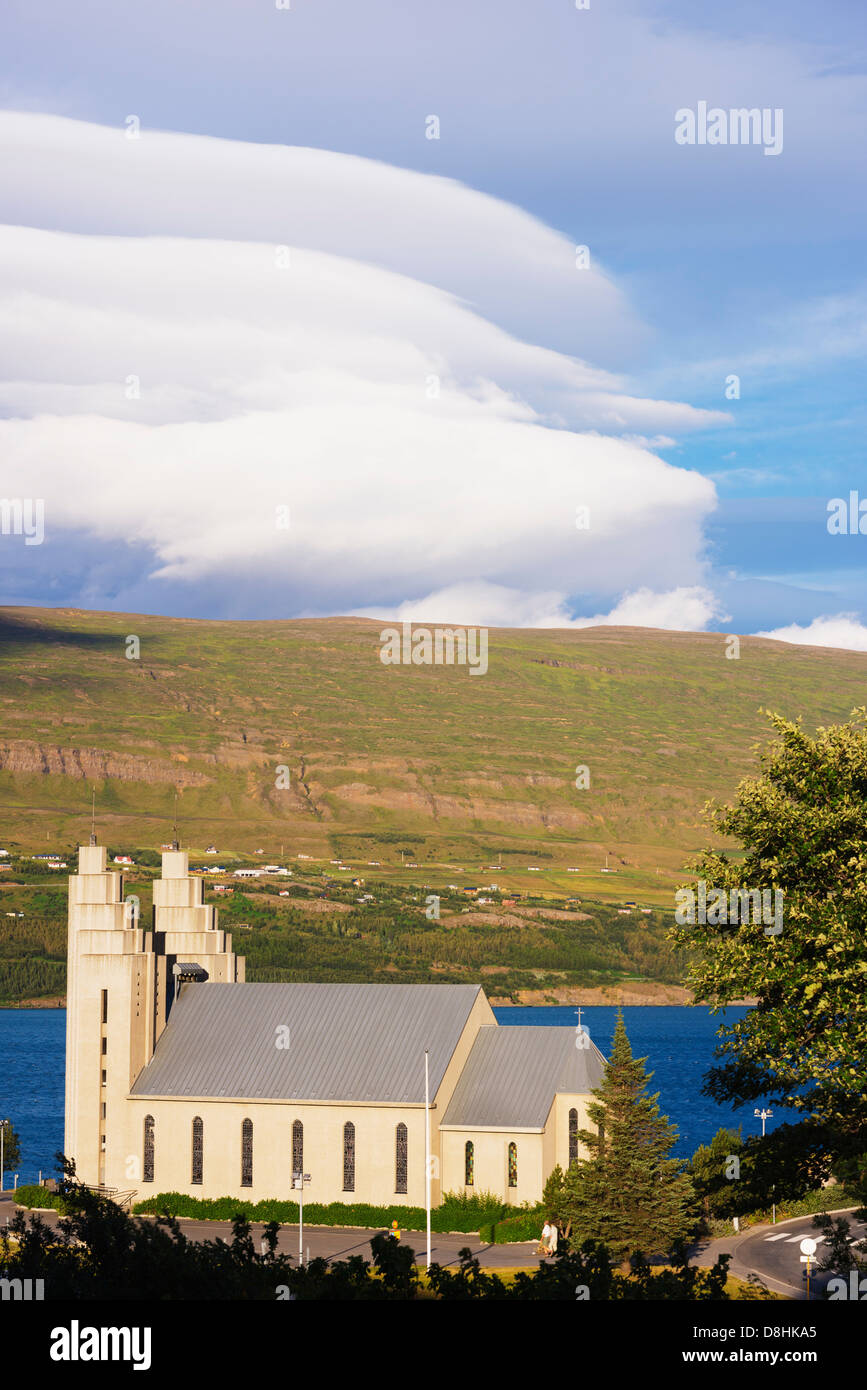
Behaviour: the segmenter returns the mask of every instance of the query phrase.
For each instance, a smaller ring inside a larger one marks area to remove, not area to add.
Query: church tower
[[[108,870],[106,847],[93,844],[79,848],[79,872],[69,879],[65,1125],[64,1153],[75,1162],[79,1181],[123,1189],[136,1186],[129,1156],[135,1152],[127,1135],[126,1098],[138,1074],[150,1059],[183,981],[243,981],[244,961],[233,954],[230,935],[219,929],[217,909],[204,903],[204,882],[188,874],[188,854],[175,848],[162,855],[162,877],[153,883],[153,931],[142,928],[137,897],[124,898],[122,874]]]

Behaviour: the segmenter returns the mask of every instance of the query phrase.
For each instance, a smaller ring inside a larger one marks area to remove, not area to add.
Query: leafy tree
[[[20,1163],[21,1159],[20,1139],[18,1133],[13,1129],[11,1121],[4,1121],[2,1125],[3,1135],[3,1172],[14,1172]]]
[[[649,1254],[669,1251],[694,1228],[694,1191],[680,1161],[668,1157],[678,1132],[659,1111],[656,1095],[645,1094],[651,1075],[645,1071],[644,1058],[634,1060],[622,1017],[619,1013],[610,1057],[602,1084],[592,1093],[597,1099],[588,1105],[588,1116],[599,1132],[579,1131],[579,1138],[591,1156],[570,1164],[560,1194],[551,1191],[551,1198],[559,1197],[559,1209],[579,1238],[600,1240],[621,1261],[638,1252]]]
[[[778,714],[767,714],[780,738],[761,753],[761,773],[739,783],[735,805],[705,807],[709,822],[718,833],[739,840],[742,850],[706,849],[690,866],[710,888],[783,891],[782,933],[768,932],[768,922],[688,923],[674,927],[669,936],[684,948],[701,948],[688,980],[698,999],[717,1009],[749,995],[758,1001],[742,1020],[722,1027],[716,1055],[722,1062],[707,1074],[704,1090],[715,1099],[738,1105],[766,1099],[822,1126],[830,1154],[862,1151],[867,1115],[864,1073],[867,1050],[867,707],[853,710],[847,723],[819,729],[814,737]]]

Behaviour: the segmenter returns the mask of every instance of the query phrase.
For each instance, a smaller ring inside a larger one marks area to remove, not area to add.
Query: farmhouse
[[[311,1201],[425,1204],[425,1057],[428,1064],[432,1199],[435,1206],[445,1192],[494,1192],[509,1203],[536,1202],[551,1170],[579,1155],[578,1130],[588,1127],[587,1104],[605,1069],[602,1053],[570,1027],[500,1027],[481,988],[475,985],[245,983],[243,958],[236,956],[214,906],[204,903],[204,883],[189,874],[187,854],[176,847],[162,854],[162,877],[154,882],[152,931],[138,922],[136,900],[124,901],[122,875],[106,868],[106,848],[93,844],[79,850],[79,873],[70,877],[65,1153],[75,1161],[80,1180],[147,1196],[162,1191],[256,1199],[291,1197],[293,1171],[309,1172]]]

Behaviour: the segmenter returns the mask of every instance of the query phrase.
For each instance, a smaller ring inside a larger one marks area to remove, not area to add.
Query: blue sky
[[[431,182],[457,241],[449,256],[411,255],[412,219],[390,241],[384,213],[379,245],[375,216],[355,240],[341,213],[358,166],[326,162],[312,178],[328,182],[332,204],[292,246],[388,271],[390,282],[371,292],[364,331],[378,337],[377,303],[395,290],[398,274],[452,297],[517,342],[587,364],[631,401],[680,402],[702,418],[624,406],[622,428],[586,402],[577,416],[527,355],[508,363],[490,335],[475,348],[456,320],[436,350],[477,398],[481,379],[531,408],[543,431],[597,432],[632,442],[676,473],[677,498],[659,473],[618,451],[581,453],[578,468],[610,467],[614,496],[641,498],[642,514],[623,519],[624,545],[605,516],[605,549],[545,564],[547,513],[538,542],[468,495],[480,539],[445,547],[437,514],[406,550],[425,557],[416,569],[396,538],[392,571],[368,554],[389,549],[389,506],[397,534],[407,530],[395,498],[415,456],[394,397],[378,399],[368,427],[403,442],[405,465],[366,459],[368,486],[381,490],[383,516],[314,545],[324,526],[306,481],[299,488],[298,552],[290,565],[230,541],[223,565],[205,559],[205,541],[184,550],[179,519],[125,529],[102,508],[105,480],[87,515],[65,505],[46,471],[46,544],[0,548],[6,600],[249,618],[333,610],[424,615],[430,605],[458,621],[551,622],[636,614],[649,625],[700,626],[745,632],[812,626],[809,640],[867,648],[863,536],[828,536],[827,500],[867,488],[863,442],[867,288],[864,259],[867,23],[860,3],[710,4],[592,0],[587,11],[563,0],[422,4],[294,0],[289,10],[238,1],[74,8],[49,0],[38,7],[10,4],[0,65],[0,107],[28,116],[51,115],[84,125],[39,127],[37,160],[29,127],[15,125],[0,221],[62,236],[279,240],[264,189],[260,231],[233,221],[230,189],[203,188],[198,220],[172,225],[172,192],[135,212],[86,132],[92,125],[120,132],[130,112],[152,130],[335,152],[454,181],[526,213],[573,245],[589,245],[594,271],[577,298],[534,278],[541,253],[528,237],[509,269],[507,221],[484,223],[481,200],[453,214],[447,185]],[[45,373],[23,371],[20,322],[2,366],[11,385],[0,405],[23,467],[70,434],[36,433],[36,420],[74,415],[73,449],[88,457],[83,420],[110,452],[129,447],[102,430],[98,372],[73,404],[74,356]],[[782,109],[785,141],[778,157],[756,146],[679,146],[673,138],[676,109],[712,106]],[[46,303],[45,333],[78,323],[93,332],[94,311],[71,283],[83,268],[70,257],[67,285],[38,282],[36,242],[19,250],[30,303]],[[502,449],[507,486],[520,500],[520,408],[509,412],[510,436],[480,444],[458,401],[444,441],[491,466]],[[136,431],[214,421],[203,382],[187,383],[187,405],[136,417]],[[199,146],[164,146],[186,184]],[[322,563],[343,553],[355,562],[325,584]],[[332,516],[348,483],[326,467]],[[14,467],[3,486],[8,496],[29,495]],[[668,497],[668,521],[652,512],[657,487]],[[310,419],[302,435],[306,462],[319,426]],[[682,570],[663,557],[684,536]],[[551,455],[552,489],[571,465]],[[712,481],[713,505],[684,473]],[[682,598],[626,606],[635,593]],[[725,380],[738,374],[740,399],[726,399]],[[238,389],[238,413],[263,393]],[[439,139],[424,138],[429,114],[439,117]],[[248,161],[250,181],[269,179],[265,166]],[[643,569],[628,554],[637,544],[652,558]],[[419,352],[430,347],[429,327],[414,333]],[[394,198],[425,201],[408,182]],[[151,267],[155,287],[167,273],[167,258]],[[129,457],[152,469],[136,438]]]

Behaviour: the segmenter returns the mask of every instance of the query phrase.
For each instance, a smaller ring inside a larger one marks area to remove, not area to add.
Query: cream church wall
[[[441,1131],[443,1190],[496,1194],[503,1202],[515,1205],[540,1200],[543,1180],[543,1136],[541,1131],[511,1130],[479,1130],[450,1128]],[[518,1184],[515,1188],[508,1187],[508,1146],[511,1141],[517,1144]],[[469,1139],[474,1143],[474,1184],[470,1189],[465,1184],[465,1144]]]
[[[293,1121],[300,1120],[304,1127],[304,1170],[312,1176],[305,1188],[305,1201],[425,1206],[424,1106],[373,1106],[230,1101],[131,1097],[128,1101],[124,1140],[116,1146],[111,1183],[120,1187],[136,1187],[139,1199],[165,1191],[185,1191],[204,1198],[230,1196],[253,1202],[267,1198],[294,1199],[291,1183]],[[355,1125],[355,1189],[347,1193],[343,1187],[343,1128],[348,1120]],[[396,1127],[401,1121],[408,1126],[407,1193],[396,1193]],[[246,1118],[253,1122],[253,1186],[241,1187],[242,1123]],[[203,1183],[192,1186],[192,1120],[198,1115],[203,1121]],[[154,1119],[154,1182],[143,1182],[144,1120],[149,1113]],[[436,1132],[432,1127],[432,1151],[436,1155]]]

